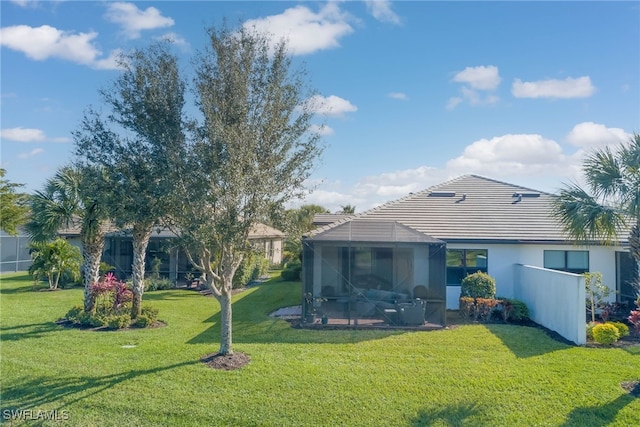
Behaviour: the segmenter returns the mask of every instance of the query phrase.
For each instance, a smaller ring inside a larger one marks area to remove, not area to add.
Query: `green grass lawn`
[[[203,355],[217,351],[219,335],[219,306],[215,300],[187,290],[158,291],[144,295],[145,303],[158,308],[167,326],[155,329],[99,332],[59,327],[53,322],[82,300],[82,289],[34,293],[31,280],[23,274],[2,275],[0,287],[1,379],[0,421],[7,425],[140,426],[328,426],[345,425],[378,426],[633,426],[640,422],[640,400],[623,391],[620,382],[640,379],[640,346],[623,349],[574,347],[552,340],[539,329],[507,325],[464,325],[453,329],[428,332],[386,331],[325,331],[292,329],[288,322],[267,317],[272,310],[300,302],[300,284],[273,280],[236,295],[234,302],[234,349],[248,354],[252,361],[239,371],[212,370],[198,360]],[[11,410],[33,410],[21,418],[42,418],[35,421],[7,420]],[[44,411],[57,410],[59,421],[44,421]]]

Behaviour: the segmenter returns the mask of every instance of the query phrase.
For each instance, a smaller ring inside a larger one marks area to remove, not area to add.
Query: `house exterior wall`
[[[585,313],[585,299],[586,295],[584,278],[580,275],[524,265],[515,266],[516,274],[516,283],[514,297],[526,303],[529,308],[530,318],[537,323],[558,333],[565,338],[579,345],[586,343]]]
[[[614,246],[592,246],[588,247],[568,245],[520,244],[485,244],[447,243],[447,249],[487,249],[487,257],[488,273],[496,280],[497,296],[509,298],[514,298],[514,286],[516,282],[515,265],[522,264],[544,268],[544,250],[565,250],[569,251],[582,250],[589,251],[589,272],[599,272],[603,274],[603,283],[609,286],[613,291],[609,297],[610,302],[616,301],[616,270],[615,253],[624,249]],[[457,310],[459,306],[460,286],[447,286],[447,309]]]

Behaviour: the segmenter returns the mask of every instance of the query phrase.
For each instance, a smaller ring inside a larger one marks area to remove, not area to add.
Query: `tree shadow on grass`
[[[45,323],[21,325],[9,327],[0,327],[0,336],[2,341],[12,341],[23,340],[31,338],[40,338],[51,332],[60,330],[60,326],[52,322],[45,322]]]
[[[452,405],[441,407],[433,407],[424,409],[418,413],[417,417],[410,422],[410,426],[428,426],[439,425],[454,426],[475,425],[469,418],[479,414],[480,412],[477,404],[473,403]]]
[[[14,409],[20,410],[43,407],[49,403],[64,401],[64,405],[67,406],[108,389],[118,384],[144,375],[148,375],[189,365],[202,363],[196,360],[184,362],[157,368],[129,371],[116,374],[93,377],[88,376],[76,377],[66,377],[52,376],[35,378],[2,385],[3,398],[1,411]]]
[[[503,324],[485,324],[484,326],[503,342],[516,357],[521,358],[525,358],[538,356],[560,350],[564,350],[573,346],[573,344],[551,336],[542,328],[526,326]]]
[[[6,295],[30,292],[33,292],[34,288],[32,277],[27,274],[22,275],[12,276],[8,277],[4,275],[0,276],[0,295]]]
[[[291,324],[285,320],[269,317],[269,313],[277,306],[276,302],[269,304],[264,302],[274,298],[268,282],[253,288],[236,299],[232,305],[233,319],[232,323],[233,343],[341,343],[348,342],[353,343],[384,338],[391,336],[411,332],[404,330],[345,330],[341,331],[321,330],[306,330],[293,328]],[[188,344],[207,344],[219,342],[221,313],[218,311],[203,322],[213,324],[200,334],[187,341]]]
[[[192,291],[177,289],[173,289],[169,290],[144,292],[143,301],[153,301],[176,300],[180,300],[188,298],[193,298],[199,296]]]
[[[591,407],[582,407],[574,409],[568,416],[566,422],[560,426],[588,426],[597,427],[610,425],[615,419],[619,411],[635,399],[632,395],[625,393],[614,400],[605,404]]]

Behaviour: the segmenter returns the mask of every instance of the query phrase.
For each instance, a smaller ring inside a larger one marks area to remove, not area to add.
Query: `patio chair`
[[[423,325],[425,321],[425,305],[423,301],[416,299],[416,301],[412,303],[408,303],[398,304],[397,308],[398,316],[398,320],[400,324],[408,326],[414,326]]]

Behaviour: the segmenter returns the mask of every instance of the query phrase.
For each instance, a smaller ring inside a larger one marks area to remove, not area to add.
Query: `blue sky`
[[[580,164],[585,152],[608,145],[615,146],[640,131],[640,2],[454,2],[384,1],[280,2],[140,1],[136,2],[2,1],[1,6],[1,163],[11,181],[26,184],[26,191],[39,190],[48,177],[70,160],[74,145],[71,137],[88,105],[99,106],[98,88],[106,88],[117,75],[114,58],[117,52],[143,46],[158,38],[171,37],[187,74],[191,57],[205,46],[205,28],[220,24],[225,17],[230,24],[252,25],[288,40],[296,62],[305,62],[311,85],[320,93],[327,108],[317,112],[318,123],[324,123],[324,153],[308,184],[316,189],[305,201],[320,204],[334,211],[347,204],[355,205],[358,212],[464,174],[472,173],[553,193],[566,182],[580,179]]]

